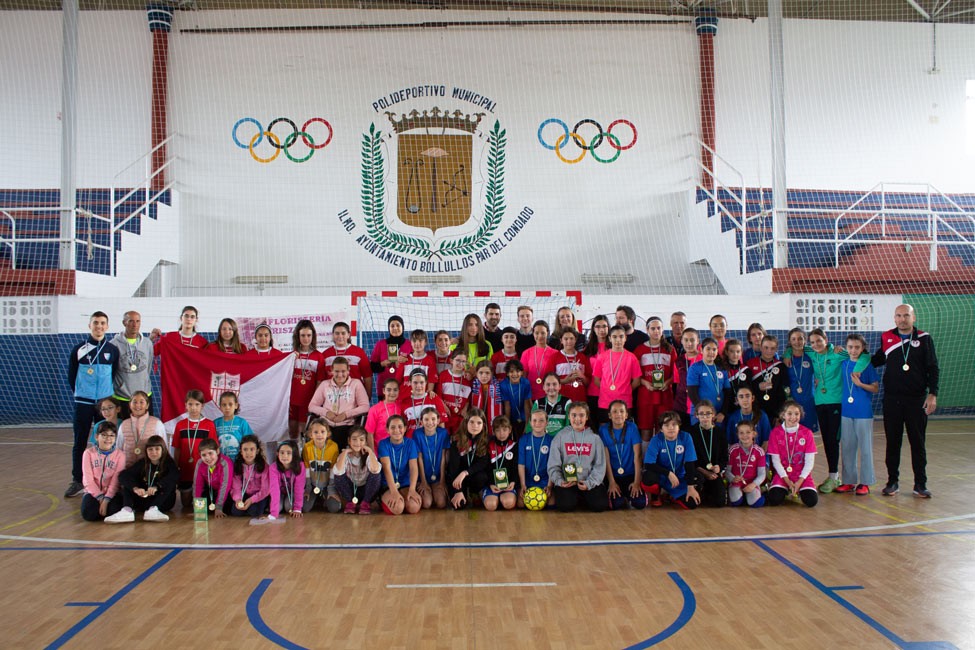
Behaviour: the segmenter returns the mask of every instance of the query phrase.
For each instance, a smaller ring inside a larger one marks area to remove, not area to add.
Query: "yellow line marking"
[[[7,489],[11,490],[27,492],[46,496],[51,502],[48,508],[43,512],[14,523],[9,524],[1,528],[0,531],[4,531],[27,523],[45,516],[55,511],[60,503],[60,499],[56,496],[50,493],[38,490],[27,488],[12,487]]]
[[[914,514],[924,514],[913,509],[909,509],[902,506],[899,506],[892,503],[890,498],[884,498],[873,496],[871,494],[871,500],[876,503],[878,503],[888,508],[900,511],[907,512]],[[920,501],[918,498],[916,501]]]
[[[859,503],[854,502],[852,505],[872,513],[889,519],[899,523],[908,524],[912,523],[908,520],[902,519],[875,509],[871,508]],[[916,526],[916,527],[927,532],[938,532],[933,529],[922,525]]]
[[[24,535],[30,535],[34,533],[39,532],[47,528],[77,514],[74,512],[70,512],[64,515],[25,532]],[[10,540],[0,542],[0,546],[12,543],[15,540]]]

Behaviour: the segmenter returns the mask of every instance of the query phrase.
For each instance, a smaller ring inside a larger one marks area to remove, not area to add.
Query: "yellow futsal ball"
[[[528,510],[537,511],[543,510],[545,508],[547,500],[547,495],[543,489],[538,487],[530,487],[525,491],[524,498],[525,505]]]

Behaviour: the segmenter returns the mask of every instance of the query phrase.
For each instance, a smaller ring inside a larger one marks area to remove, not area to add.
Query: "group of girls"
[[[98,480],[85,488],[100,506],[82,505],[86,518],[131,521],[135,510],[147,511],[149,521],[162,520],[177,495],[186,509],[194,498],[206,498],[214,515],[297,516],[318,506],[331,512],[370,513],[374,503],[393,514],[479,502],[489,509],[518,508],[527,487],[544,489],[551,505],[570,510],[581,500],[593,509],[654,506],[666,495],[681,506],[745,504],[781,503],[790,491],[809,505],[816,503],[809,495],[815,429],[821,430],[830,473],[818,490],[867,494],[873,478],[870,438],[873,417],[869,398],[878,388],[860,336],[851,334],[845,350],[829,344],[822,330],[788,332],[789,351],[780,357],[777,339],[756,323],[747,328],[748,346],[726,336],[727,320],[719,314],[711,318],[707,338],[684,326],[682,313],[671,316],[671,336],[665,338],[662,318],[648,318],[645,335],[595,316],[587,340],[569,308],[559,310],[555,332],[519,309],[519,328],[500,329],[500,350],[494,351],[479,316],[469,313],[456,340],[443,330],[434,333],[431,352],[426,332],[414,329],[407,339],[402,318],[390,317],[387,337],[377,343],[370,355],[350,342],[350,328],[344,322],[333,325],[333,347],[319,353],[314,324],[299,321],[293,332],[295,366],[290,413],[291,441],[277,445],[273,463],[267,463],[259,441],[239,412],[236,394],[226,392],[218,401],[223,416],[214,423],[202,417],[203,392],[187,394],[186,414],[161,457],[150,459],[145,450],[152,435],[165,441],[161,424],[134,395],[132,417],[119,424],[110,400],[103,401],[104,424],[114,424],[117,438],[109,448],[123,452],[124,463],[110,462],[96,434],[88,461],[101,460]],[[251,350],[242,344],[235,321],[221,320],[217,341],[209,344],[195,332],[196,310],[187,306],[181,316],[180,343],[196,347],[212,346],[224,353],[280,355],[265,324],[257,328]],[[163,497],[122,500],[126,489],[110,479],[138,465],[138,490]],[[370,407],[373,378],[378,377],[380,400]],[[172,473],[173,491],[169,495],[159,479]],[[573,427],[572,414],[586,407],[580,428]],[[568,478],[559,475],[565,463],[581,472]],[[837,478],[841,438],[844,461],[842,482]],[[800,447],[811,449],[809,458],[792,453]],[[785,434],[785,442],[772,445],[777,430]],[[298,434],[308,440],[299,454]],[[784,452],[791,462],[776,466]]]

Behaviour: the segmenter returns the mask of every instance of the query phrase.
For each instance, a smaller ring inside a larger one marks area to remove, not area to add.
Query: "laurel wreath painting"
[[[388,226],[385,213],[385,196],[384,163],[381,147],[381,134],[372,123],[368,133],[363,133],[361,154],[362,162],[362,182],[361,199],[367,233],[381,246],[403,253],[412,254],[423,258],[468,255],[488,244],[502,221],[506,206],[504,202],[504,174],[506,134],[497,120],[489,134],[488,179],[486,189],[484,217],[476,232],[470,235],[442,241],[434,252],[427,240],[392,231]]]

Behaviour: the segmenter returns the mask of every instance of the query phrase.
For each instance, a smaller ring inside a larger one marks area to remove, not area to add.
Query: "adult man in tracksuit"
[[[89,323],[90,335],[71,350],[68,362],[68,382],[73,391],[75,404],[74,423],[74,442],[72,452],[72,480],[64,494],[66,499],[84,493],[82,482],[82,457],[87,445],[92,424],[98,417],[98,403],[101,399],[112,396],[114,390],[113,377],[118,368],[119,350],[107,340],[108,317],[104,312],[96,311],[91,315]]]
[[[932,336],[914,327],[915,313],[911,305],[904,304],[897,307],[894,314],[895,328],[882,333],[881,346],[872,357],[873,366],[886,366],[883,378],[884,389],[883,414],[886,439],[886,461],[888,480],[882,491],[883,496],[894,496],[899,490],[899,468],[904,429],[906,428],[911,453],[914,482],[913,494],[919,498],[931,498],[932,494],[927,488],[925,439],[927,418],[936,409],[939,377],[939,368]]]

